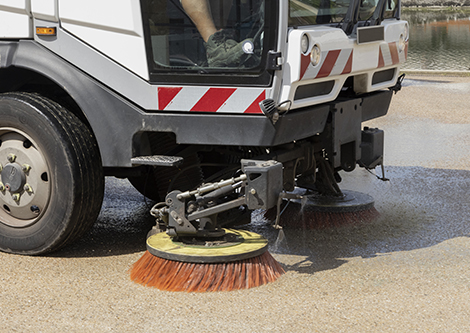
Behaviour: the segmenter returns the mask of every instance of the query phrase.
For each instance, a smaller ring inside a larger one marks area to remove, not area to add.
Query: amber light
[[[56,28],[54,27],[37,27],[36,29],[36,33],[37,35],[48,36],[55,36],[56,34]]]

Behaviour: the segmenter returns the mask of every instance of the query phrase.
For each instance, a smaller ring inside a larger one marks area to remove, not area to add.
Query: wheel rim
[[[35,223],[39,220],[46,210],[51,196],[51,189],[50,170],[44,155],[38,145],[25,133],[16,128],[0,128],[0,222],[11,227],[25,227]]]

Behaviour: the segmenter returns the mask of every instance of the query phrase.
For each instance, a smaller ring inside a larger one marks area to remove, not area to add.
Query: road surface
[[[153,222],[148,213],[150,202],[146,202],[126,181],[113,178],[107,179],[105,201],[99,219],[91,232],[75,244],[49,256],[39,257],[18,256],[0,253],[0,332],[267,332],[470,332],[470,164],[470,77],[423,76],[411,75],[405,80],[405,88],[396,95],[388,115],[366,125],[384,129],[386,137],[385,172],[390,182],[383,182],[361,168],[343,176],[342,188],[369,193],[375,198],[380,217],[372,222],[321,230],[293,230],[285,227],[286,240],[274,247],[277,235],[259,211],[254,214],[255,228],[269,238],[273,255],[286,269],[287,273],[274,283],[249,290],[213,293],[170,293],[144,287],[130,281],[126,270],[143,254],[145,236]]]

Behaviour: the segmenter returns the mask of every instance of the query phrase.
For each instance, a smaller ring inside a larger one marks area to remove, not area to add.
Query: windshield
[[[143,0],[144,21],[148,24],[147,30],[150,37],[151,65],[156,72],[169,71],[206,72],[225,70],[246,70],[261,68],[260,63],[263,52],[264,24],[264,15],[265,9],[263,0]]]
[[[290,0],[289,3],[290,6],[289,11],[289,26],[299,26],[334,23],[339,23],[343,21],[346,15],[351,0]],[[361,0],[358,15],[358,21],[366,21],[371,19],[380,0]],[[386,5],[384,17],[385,19],[394,17],[397,8],[398,0],[386,0]]]

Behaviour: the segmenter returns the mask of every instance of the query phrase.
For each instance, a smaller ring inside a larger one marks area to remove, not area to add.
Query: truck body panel
[[[58,0],[35,0],[31,2],[31,11],[34,18],[54,22],[58,22],[59,18],[58,7]]]
[[[148,76],[147,58],[143,34],[142,15],[139,1],[131,0],[107,0],[95,1],[91,0],[75,1],[64,1],[59,0],[59,13],[62,28],[80,40],[85,42],[95,49],[144,79],[148,80]],[[93,7],[93,11],[88,9]]]
[[[0,38],[4,38],[8,39],[15,38],[33,38],[31,11],[30,0],[5,0],[0,2]]]
[[[141,153],[135,146],[135,137],[144,132],[170,132],[175,134],[177,144],[218,145],[271,146],[302,139],[323,132],[329,111],[345,86],[346,80],[353,80],[355,93],[369,93],[393,86],[399,74],[399,66],[406,58],[406,48],[398,51],[398,41],[406,26],[406,22],[392,19],[383,21],[384,39],[358,45],[356,35],[347,35],[341,28],[323,25],[288,28],[287,15],[280,15],[276,23],[278,30],[273,52],[279,52],[278,69],[270,71],[272,77],[269,84],[260,87],[246,79],[246,84],[231,84],[231,79],[239,74],[222,73],[222,77],[227,77],[227,84],[213,83],[212,78],[221,75],[216,72],[196,84],[175,84],[152,81],[149,76],[147,53],[155,51],[152,38],[160,35],[146,36],[142,2],[127,0],[94,2],[90,0],[83,2],[59,0],[33,0],[20,2],[3,1],[0,15],[20,15],[22,19],[10,18],[24,33],[18,34],[30,38],[35,27],[54,27],[56,32],[53,36],[34,35],[34,41],[0,45],[4,60],[2,67],[13,66],[39,73],[65,90],[79,106],[96,136],[103,159],[103,165],[107,167],[131,167],[131,157]],[[270,98],[278,103],[291,102],[278,105],[280,109],[290,113],[301,112],[296,116],[287,115],[278,125],[272,125],[260,109],[259,103]],[[390,100],[386,97],[380,110],[363,107],[359,117],[368,118],[385,114]],[[313,45],[321,49],[320,62],[314,66],[311,61],[311,52]],[[286,1],[280,1],[277,9],[280,13],[290,10]],[[301,51],[301,41],[307,36],[309,44],[307,50]],[[374,80],[376,73],[383,73],[382,79]]]

